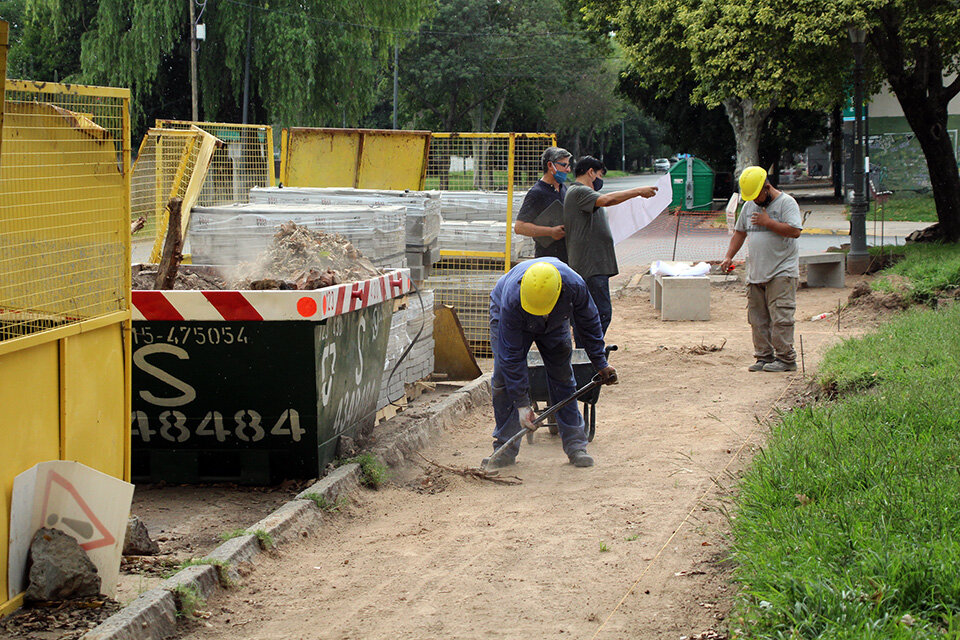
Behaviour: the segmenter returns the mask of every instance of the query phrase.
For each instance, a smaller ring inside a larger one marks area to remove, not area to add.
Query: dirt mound
[[[345,236],[307,229],[290,222],[282,225],[268,248],[254,262],[241,264],[238,268],[237,289],[315,289],[341,283],[365,279],[379,275],[379,271],[352,244]]]
[[[908,303],[902,292],[902,283],[894,282],[894,290],[887,292],[874,291],[868,282],[862,281],[855,286],[848,299],[848,306],[855,307],[863,307],[880,310],[902,310],[907,308]]]

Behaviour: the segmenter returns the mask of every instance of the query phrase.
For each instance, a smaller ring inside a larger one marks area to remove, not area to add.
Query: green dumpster
[[[701,159],[693,157],[681,158],[670,170],[673,198],[670,206],[679,208],[686,211],[709,211],[712,207],[712,203],[715,177],[712,169]]]
[[[366,435],[374,424],[395,298],[409,291],[409,271],[403,268],[371,279],[307,291],[133,291],[132,474],[137,481],[178,483],[227,481],[251,484],[273,484],[286,479],[316,478],[334,458],[340,436]]]

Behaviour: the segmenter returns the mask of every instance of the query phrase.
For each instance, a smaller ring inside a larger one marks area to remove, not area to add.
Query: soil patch
[[[0,621],[0,638],[15,640],[73,640],[80,637],[99,624],[122,607],[119,603],[108,598],[101,598],[37,604],[25,607]]]

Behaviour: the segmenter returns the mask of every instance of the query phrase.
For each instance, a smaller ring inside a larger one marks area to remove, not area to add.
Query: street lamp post
[[[864,96],[863,63],[866,34],[864,29],[852,26],[848,29],[854,56],[854,105],[855,121],[853,171],[853,200],[851,204],[850,227],[850,250],[847,256],[847,272],[853,274],[862,274],[866,272],[870,261],[866,243],[865,220],[868,207],[865,195],[863,140],[863,102]]]

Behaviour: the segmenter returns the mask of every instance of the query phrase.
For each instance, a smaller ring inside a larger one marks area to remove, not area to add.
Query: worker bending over
[[[532,430],[536,428],[530,395],[526,357],[532,344],[536,343],[545,367],[550,397],[558,401],[572,396],[577,391],[571,360],[570,319],[574,319],[583,334],[585,351],[606,384],[617,383],[616,371],[606,360],[601,325],[597,309],[582,278],[568,266],[556,258],[542,258],[520,263],[500,278],[490,295],[490,338],[495,360],[492,387],[496,427],[493,434],[495,451],[523,427]],[[595,461],[586,452],[587,441],[583,420],[576,402],[570,402],[556,414],[563,449],[572,464],[578,467],[591,467]],[[514,465],[519,449],[519,441],[512,449],[504,452],[494,463],[494,467]]]

